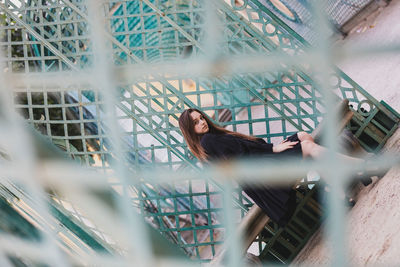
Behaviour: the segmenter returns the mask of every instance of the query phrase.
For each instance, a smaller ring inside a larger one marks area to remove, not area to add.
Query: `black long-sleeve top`
[[[244,157],[262,155],[273,154],[273,144],[267,143],[262,139],[258,137],[257,141],[253,141],[234,136],[229,134],[211,133],[207,133],[202,136],[200,143],[208,155],[212,159],[227,159],[235,157]]]
[[[274,146],[260,138],[255,141],[245,139],[228,134],[221,133],[207,133],[202,136],[200,141],[201,145],[207,154],[209,160],[216,159],[228,159],[241,157],[262,156],[277,160],[281,153],[274,153],[272,147]],[[273,220],[283,227],[288,221],[295,210],[296,202],[295,192],[290,186],[278,186],[270,187],[267,185],[263,184],[258,186],[250,185],[242,185],[242,188],[247,195]]]

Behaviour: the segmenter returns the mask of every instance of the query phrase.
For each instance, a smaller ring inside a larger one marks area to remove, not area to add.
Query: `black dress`
[[[260,138],[255,141],[245,139],[228,134],[214,133],[210,132],[205,134],[201,137],[201,144],[208,156],[209,160],[216,159],[227,159],[240,157],[259,156],[267,157],[273,160],[280,160],[284,156],[302,157],[302,154],[300,142],[292,148],[279,153],[274,153],[272,150],[273,145]],[[295,192],[291,187],[285,186],[277,186],[271,187],[264,185],[252,185],[242,184],[242,189],[270,218],[281,226],[285,226],[295,210],[296,202]],[[288,138],[288,141],[299,141],[296,133]]]

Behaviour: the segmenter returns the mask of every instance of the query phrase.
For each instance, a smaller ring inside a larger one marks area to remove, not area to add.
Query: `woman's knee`
[[[309,140],[304,140],[306,141],[302,141],[301,144],[302,149],[303,157],[307,157],[318,158],[323,152],[324,154],[325,148],[317,144],[313,141]]]
[[[306,147],[306,148],[310,147],[315,143],[310,140],[303,140],[305,141],[301,141],[301,143],[302,147]]]
[[[301,131],[297,133],[298,139],[301,141],[308,141],[306,140],[314,142],[314,140],[311,135],[306,132],[302,131]]]
[[[305,140],[300,142],[303,154],[303,156],[310,156],[312,153],[315,143],[313,141],[309,140]]]

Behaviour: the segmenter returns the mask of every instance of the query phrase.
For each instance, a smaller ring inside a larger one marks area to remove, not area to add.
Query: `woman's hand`
[[[290,142],[286,140],[283,141],[283,142],[275,146],[274,145],[272,149],[274,153],[279,153],[291,148],[297,144],[298,142],[299,141]]]

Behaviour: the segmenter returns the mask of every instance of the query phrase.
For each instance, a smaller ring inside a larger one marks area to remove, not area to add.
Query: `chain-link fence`
[[[348,99],[355,114],[348,128],[368,152],[379,151],[398,126],[398,114],[372,97],[348,76],[328,62],[329,55],[325,49],[311,49],[308,43],[274,14],[265,3],[255,1],[229,1],[161,0],[125,1],[37,0],[21,1],[1,0],[0,5],[2,20],[1,48],[3,56],[1,124],[3,130],[0,145],[2,158],[1,199],[7,221],[2,225],[4,245],[0,255],[3,261],[16,265],[124,264],[154,265],[159,259],[180,260],[185,254],[195,262],[208,262],[217,255],[226,240],[234,236],[235,226],[254,203],[235,186],[226,185],[226,177],[236,180],[244,179],[239,174],[255,172],[253,179],[275,178],[311,167],[319,170],[325,162],[271,165],[234,165],[223,168],[202,168],[188,150],[179,130],[177,121],[180,113],[188,107],[198,108],[206,113],[216,122],[232,130],[261,137],[274,144],[300,130],[312,132],[339,99]],[[297,217],[289,227],[281,228],[271,221],[254,243],[262,260],[289,263],[320,224],[324,209],[317,195],[317,181],[301,176],[295,177],[302,181],[297,189],[297,197],[302,204]],[[332,162],[326,177],[339,176],[331,190],[338,190],[352,166],[344,166],[341,173],[336,172],[339,162]],[[343,222],[343,211],[337,201],[331,214],[337,222]],[[52,147],[51,142],[76,161],[67,161]],[[30,126],[29,130],[23,128],[21,118],[13,113],[15,108]],[[230,259],[239,267],[240,253],[232,253]],[[321,36],[329,36],[322,23],[318,23]],[[170,243],[159,237],[160,232]],[[339,234],[341,228],[331,228]]]

